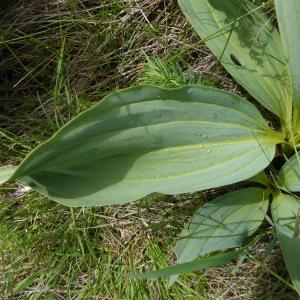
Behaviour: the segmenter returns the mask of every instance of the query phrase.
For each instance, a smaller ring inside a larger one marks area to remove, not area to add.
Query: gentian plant
[[[295,289],[300,295],[300,200],[296,193],[300,191],[300,161],[298,151],[300,143],[300,0],[275,0],[279,31],[270,19],[257,7],[245,0],[178,0],[185,15],[202,39],[233,78],[264,108],[271,112],[271,122],[267,122],[254,104],[234,94],[210,87],[192,85],[176,89],[165,89],[152,86],[138,86],[113,93],[92,108],[78,116],[58,131],[54,136],[31,152],[18,167],[8,166],[0,168],[0,183],[15,180],[27,185],[47,197],[68,206],[98,206],[120,204],[136,200],[155,192],[167,194],[187,193],[225,186],[246,180],[252,184],[221,196],[209,202],[198,210],[182,232],[175,250],[179,264],[167,269],[141,275],[136,277],[167,276],[214,266],[225,263],[241,252],[235,250],[228,253],[224,250],[240,248],[246,239],[255,232],[266,218],[276,230],[285,262]],[[285,160],[280,168],[274,164],[274,158],[281,157]],[[176,280],[173,275],[169,282]],[[269,124],[279,124],[276,128]]]

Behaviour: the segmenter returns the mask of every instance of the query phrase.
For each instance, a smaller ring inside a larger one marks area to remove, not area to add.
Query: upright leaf
[[[179,3],[185,15],[200,36],[226,69],[235,79],[240,84],[258,101],[264,106],[275,114],[286,124],[290,123],[292,110],[292,102],[290,92],[287,83],[288,79],[282,43],[279,34],[267,17],[253,5],[245,0],[228,0],[224,1],[216,0],[179,0]]]
[[[176,254],[180,263],[190,261],[201,255],[211,252],[241,246],[245,238],[249,237],[261,224],[267,211],[269,202],[268,198],[268,194],[263,188],[248,188],[232,192],[219,197],[205,205],[196,212],[181,234],[181,237],[176,246]]]
[[[168,194],[190,192],[230,184],[251,177],[266,167],[274,157],[276,144],[283,141],[283,134],[272,131],[253,105],[237,96],[207,87],[191,86],[173,90],[163,89],[150,86],[141,86],[118,92],[109,96],[93,108],[77,117],[58,132],[48,141],[37,148],[25,159],[14,174],[14,178],[30,186],[41,193],[61,203],[72,206],[106,205],[129,202],[155,192]]]
[[[293,96],[295,111],[295,117],[296,125],[300,126],[300,62],[299,58],[300,52],[300,33],[299,35],[300,21],[299,17],[300,15],[300,0],[275,0],[278,21],[280,29],[281,34],[281,38],[283,43],[288,67],[289,75],[293,92]]]
[[[281,194],[274,198],[272,205],[272,212],[278,235],[284,259],[291,278],[295,288],[300,296],[300,258],[299,254],[300,248],[300,200],[288,195]]]
[[[280,171],[278,181],[279,186],[283,189],[292,192],[299,192],[300,190],[300,164],[299,157],[300,153],[297,155],[295,155],[286,162]]]

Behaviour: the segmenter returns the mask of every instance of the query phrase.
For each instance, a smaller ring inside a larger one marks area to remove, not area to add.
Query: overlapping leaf
[[[201,255],[215,251],[241,246],[245,238],[249,237],[261,225],[267,211],[269,202],[268,195],[264,189],[260,188],[248,188],[229,193],[219,197],[205,205],[196,212],[181,234],[181,237],[176,246],[176,254],[180,263],[190,261]]]
[[[274,157],[276,143],[282,142],[282,135],[271,130],[253,105],[237,96],[213,88],[192,86],[173,90],[167,90],[149,86],[141,86],[112,94],[93,108],[79,116],[59,131],[47,142],[40,146],[27,157],[13,175],[12,179],[17,179],[43,194],[61,203],[73,206],[106,205],[129,202],[155,192],[170,194],[189,192],[230,184],[251,177],[266,167]]]
[[[275,0],[278,21],[280,29],[282,42],[283,42],[286,58],[287,63],[288,65],[289,75],[293,92],[293,97],[295,109],[295,118],[296,124],[299,129],[300,123],[300,62],[299,58],[300,52],[300,34],[299,36],[300,21],[299,17],[300,13],[300,0]]]
[[[284,123],[289,124],[291,119],[292,105],[291,94],[289,90],[288,78],[285,62],[284,53],[280,36],[270,20],[252,4],[244,0],[228,0],[224,1],[216,0],[179,0],[180,6],[188,19],[197,32],[231,75],[257,100],[268,109],[277,115]]]
[[[273,217],[276,227],[282,251],[286,265],[295,288],[300,296],[300,258],[299,254],[300,246],[300,200],[288,195],[281,194],[274,198],[272,205],[272,211]]]
[[[286,162],[282,168],[279,174],[278,183],[282,189],[289,191],[294,192],[300,191],[300,163],[299,156],[300,154],[296,155],[295,155]]]

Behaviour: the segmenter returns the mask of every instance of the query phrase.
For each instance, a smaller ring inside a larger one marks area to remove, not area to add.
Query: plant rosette
[[[300,295],[300,238],[299,234],[300,218],[300,200],[293,192],[300,192],[300,162],[297,150],[300,145],[300,44],[298,29],[300,25],[300,0],[275,0],[279,32],[261,10],[246,0],[178,0],[183,12],[202,39],[233,78],[259,103],[273,114],[281,123],[280,131],[272,129],[259,111],[253,104],[238,96],[215,88],[192,85],[176,89],[164,89],[153,86],[140,86],[115,92],[87,111],[81,114],[59,130],[53,137],[33,150],[17,167],[8,166],[0,168],[0,183],[16,180],[30,187],[48,198],[68,206],[98,206],[120,204],[136,200],[155,192],[170,194],[188,193],[232,184],[246,180],[256,182],[258,187],[249,187],[225,194],[206,204],[198,210],[184,229],[176,245],[177,265],[157,272],[135,275],[142,278],[171,276],[170,283],[177,279],[173,275],[225,264],[239,252],[223,252],[227,249],[241,247],[245,239],[254,233],[266,218],[271,221],[276,229],[286,265],[295,289]],[[274,157],[281,155],[287,160],[281,169],[273,174],[274,182],[264,174],[264,169],[271,166]],[[266,215],[271,204],[271,216]]]

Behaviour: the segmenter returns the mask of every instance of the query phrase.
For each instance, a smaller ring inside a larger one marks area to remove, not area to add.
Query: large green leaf
[[[187,263],[177,264],[173,266],[158,270],[149,272],[139,273],[130,274],[130,277],[134,278],[143,279],[149,279],[154,278],[167,277],[175,275],[180,274],[202,270],[207,268],[211,268],[221,266],[226,264],[239,255],[239,251],[233,251],[231,252],[223,253],[203,258],[199,258]]]
[[[103,205],[122,203],[135,200],[154,192],[169,194],[191,192],[233,183],[251,177],[266,167],[275,155],[275,144],[283,141],[283,134],[272,131],[252,104],[236,96],[213,88],[193,86],[172,90],[162,89],[150,86],[141,86],[117,92],[109,96],[93,108],[76,118],[58,132],[48,141],[33,151],[23,162],[12,177],[30,186],[41,193],[61,203],[72,206]]]
[[[287,124],[291,121],[292,105],[291,94],[288,87],[288,77],[285,62],[284,53],[280,36],[270,20],[252,4],[244,0],[228,0],[224,1],[216,0],[179,0],[179,3],[184,13],[197,32],[231,75],[258,101],[264,106],[278,116]]]
[[[278,20],[279,25],[287,63],[288,65],[289,75],[293,92],[293,97],[295,109],[295,116],[297,125],[300,126],[300,62],[299,58],[300,52],[300,34],[299,36],[300,20],[299,18],[300,14],[300,0],[275,0],[276,7]]]
[[[299,192],[300,190],[300,162],[299,157],[300,153],[297,155],[295,155],[286,162],[282,168],[279,174],[278,183],[281,188],[287,191],[294,192]]]
[[[249,237],[261,224],[267,211],[269,202],[268,193],[263,188],[248,188],[228,193],[213,200],[205,205],[196,212],[181,234],[181,237],[176,246],[176,252],[179,263],[190,261],[201,255],[215,251],[241,246],[245,238]]]
[[[300,200],[288,195],[280,194],[274,198],[272,205],[272,212],[278,235],[284,259],[291,278],[295,288],[300,296],[300,258],[299,254],[300,248]]]

